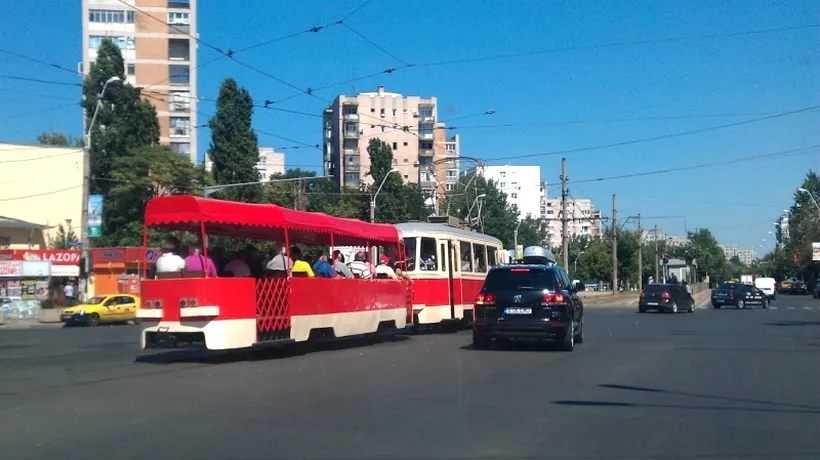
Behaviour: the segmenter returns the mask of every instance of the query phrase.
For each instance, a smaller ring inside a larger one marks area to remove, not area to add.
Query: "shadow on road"
[[[558,347],[557,342],[550,341],[520,340],[500,341],[495,340],[489,349],[483,350],[475,349],[472,343],[460,347],[461,350],[484,352],[510,352],[508,351],[525,352],[527,351],[532,352],[557,351]]]
[[[313,343],[297,343],[274,347],[223,351],[216,351],[197,349],[176,349],[138,356],[133,362],[159,365],[181,363],[220,364],[247,361],[259,361],[297,357],[312,353],[347,349],[406,341],[409,337],[402,335],[385,335],[376,337],[334,339]]]
[[[820,321],[778,321],[776,322],[770,322],[764,323],[765,325],[776,326],[820,326]]]
[[[809,413],[820,413],[820,406],[797,404],[792,404],[746,398],[741,398],[694,393],[687,392],[646,387],[616,384],[600,384],[599,387],[611,389],[631,391],[656,393],[704,399],[717,400],[732,402],[736,402],[749,403],[789,408],[809,410]]]
[[[671,409],[704,410],[719,411],[731,411],[754,412],[803,414],[815,414],[820,415],[820,409],[815,410],[809,409],[788,409],[766,408],[738,407],[714,406],[703,406],[676,404],[631,403],[627,403],[603,401],[558,400],[560,401],[553,401],[553,404],[569,406],[587,406],[610,407],[648,408]]]

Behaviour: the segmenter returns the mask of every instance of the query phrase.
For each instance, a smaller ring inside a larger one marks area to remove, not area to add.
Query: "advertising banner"
[[[102,195],[90,195],[88,198],[88,238],[99,238],[101,235],[102,225],[103,199]]]
[[[815,261],[820,261],[820,242],[813,242],[812,245],[812,260]]]

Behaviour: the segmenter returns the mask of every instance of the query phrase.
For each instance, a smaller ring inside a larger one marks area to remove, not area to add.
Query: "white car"
[[[758,278],[754,280],[754,286],[763,291],[766,296],[773,300],[776,299],[776,282],[774,278]]]

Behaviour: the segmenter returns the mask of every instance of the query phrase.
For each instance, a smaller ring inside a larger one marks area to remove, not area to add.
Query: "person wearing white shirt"
[[[185,267],[184,259],[175,253],[176,248],[173,243],[167,242],[161,247],[162,255],[157,260],[155,264],[157,274],[158,273],[165,273],[182,272]]]
[[[387,278],[397,280],[398,276],[394,270],[389,265],[390,260],[388,256],[382,255],[380,258],[380,262],[378,266],[375,267],[375,274],[378,279],[380,274],[385,276],[382,276]]]

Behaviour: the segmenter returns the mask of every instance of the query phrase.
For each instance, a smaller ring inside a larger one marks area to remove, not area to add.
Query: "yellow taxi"
[[[137,324],[136,312],[140,305],[140,298],[134,295],[120,294],[113,294],[93,297],[79,305],[66,308],[61,315],[61,321],[66,325],[84,324],[90,326],[96,326],[102,323],[111,323],[132,321]]]
[[[784,292],[789,292],[791,288],[793,283],[793,279],[786,279],[781,282],[780,287],[780,291],[786,293]]]

